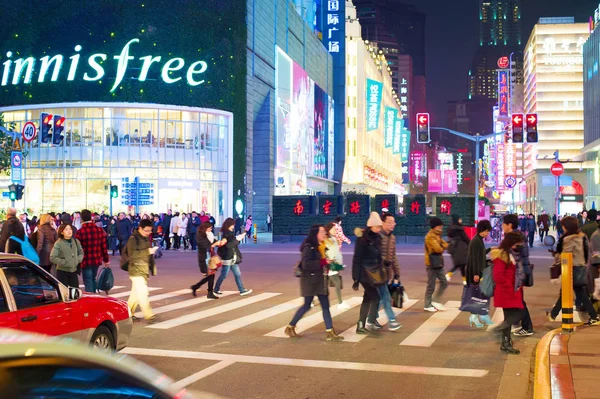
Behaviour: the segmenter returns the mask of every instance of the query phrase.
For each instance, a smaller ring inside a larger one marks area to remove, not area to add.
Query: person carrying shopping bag
[[[483,270],[487,267],[486,253],[489,252],[485,247],[484,241],[489,235],[492,229],[491,223],[487,220],[480,220],[477,225],[477,233],[469,243],[467,262],[465,270],[466,281],[467,285],[463,295],[472,287],[478,287],[482,278]],[[482,328],[486,325],[494,324],[489,316],[489,303],[488,305],[488,313],[480,314],[471,314],[469,320],[469,324],[478,328]]]
[[[461,274],[463,285],[467,284],[465,273],[465,268],[467,261],[468,248],[470,241],[466,233],[462,224],[462,219],[457,215],[452,215],[452,224],[448,229],[448,237],[450,241],[448,249],[448,253],[452,256],[453,267],[446,275],[447,280],[450,281],[455,271],[459,270]]]
[[[207,266],[207,252],[211,251],[211,258],[215,256],[213,248],[220,245],[223,242],[216,240],[212,231],[212,224],[209,222],[203,222],[197,231],[197,235],[196,239],[198,251],[198,262],[200,270],[204,277],[196,284],[191,286],[192,294],[196,298],[196,292],[203,284],[208,283],[208,290],[207,299],[220,299],[213,293],[216,268],[210,270]]]
[[[427,283],[425,296],[424,311],[430,312],[445,311],[445,307],[439,302],[448,285],[448,282],[444,270],[443,252],[448,248],[448,243],[442,239],[443,224],[442,220],[438,218],[434,218],[430,220],[430,230],[425,238],[425,262],[427,274]],[[435,293],[436,280],[439,280],[440,284],[438,291]]]
[[[321,305],[326,332],[326,341],[342,341],[344,338],[338,335],[333,328],[333,323],[329,308],[328,287],[328,271],[329,259],[323,258],[318,248],[326,240],[326,233],[325,228],[321,225],[313,225],[310,229],[309,234],[300,247],[301,257],[301,261],[298,267],[300,274],[300,286],[301,296],[304,297],[304,304],[298,309],[290,322],[286,327],[284,332],[288,337],[293,338],[299,337],[296,330],[296,326],[305,313],[309,311],[314,297],[317,296]]]

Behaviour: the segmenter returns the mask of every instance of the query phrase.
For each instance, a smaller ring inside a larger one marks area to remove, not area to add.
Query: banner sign
[[[458,191],[457,186],[457,170],[442,170],[442,193],[455,193]]]
[[[505,189],[504,180],[505,182],[505,174],[504,169],[505,163],[504,148],[504,144],[498,144],[496,148],[497,148],[496,162],[497,162],[496,185],[497,191],[504,191]]]
[[[401,137],[404,124],[404,120],[396,117],[395,122],[393,140],[393,154],[400,154],[401,152]]]
[[[401,133],[400,142],[400,149],[401,159],[403,163],[407,163],[409,159],[410,143],[410,139],[411,133],[409,129],[403,128]]]
[[[409,164],[408,160],[406,161],[402,161],[402,184],[409,184],[410,180],[409,168]]]
[[[371,79],[367,79],[366,81],[367,91],[366,89],[367,117],[367,131],[371,131],[379,129],[379,120],[381,109],[382,97],[383,83]]]
[[[517,172],[517,163],[516,144],[504,144],[504,173],[505,177],[511,176],[516,178]]]
[[[428,192],[441,192],[442,190],[442,171],[440,170],[431,169],[429,170],[428,171]]]
[[[386,106],[385,109],[385,127],[384,138],[385,148],[391,148],[394,144],[395,125],[396,125],[398,119],[397,116],[397,111],[395,108]]]
[[[508,90],[509,84],[508,70],[499,70],[498,73],[498,104],[499,116],[508,117],[509,92]]]

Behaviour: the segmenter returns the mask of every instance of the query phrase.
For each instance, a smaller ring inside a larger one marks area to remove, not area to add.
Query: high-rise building
[[[521,43],[521,0],[479,0],[480,45],[474,57],[469,73],[468,84],[469,99],[481,97],[490,98],[497,98],[497,60],[501,57],[510,57],[513,53],[513,59],[517,64],[517,70],[521,63],[520,49]]]
[[[425,76],[425,31],[426,15],[420,12],[413,5],[400,4],[387,0],[354,0],[358,18],[362,29],[362,38],[374,43],[383,51],[392,70],[393,87],[398,93],[401,80],[399,70],[399,55],[411,55],[415,76]]]
[[[527,190],[527,212],[539,213],[543,210],[555,213],[555,178],[550,173],[550,165],[555,162],[556,150],[565,170],[563,177],[567,182],[561,182],[560,193],[569,195],[561,197],[559,213],[576,213],[583,208],[583,194],[586,189],[585,163],[576,161],[584,144],[583,46],[589,35],[589,23],[574,23],[574,17],[541,18],[534,28],[525,47],[524,66],[524,110],[526,114],[537,114],[537,122],[538,143],[526,145],[524,159]]]

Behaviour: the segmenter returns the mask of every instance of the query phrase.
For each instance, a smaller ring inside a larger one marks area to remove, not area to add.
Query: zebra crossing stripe
[[[147,328],[158,329],[168,329],[172,328],[210,317],[262,301],[281,295],[281,293],[263,293],[254,296],[205,310],[184,315],[173,319],[147,326]]]
[[[345,331],[340,335],[344,337],[344,342],[349,342],[353,343],[360,342],[368,336],[364,335],[356,334],[356,326],[354,326],[349,329]],[[400,309],[396,308],[392,308],[396,316],[397,316],[405,311],[419,301],[417,300],[410,300],[404,303],[404,307]],[[377,320],[381,325],[385,326],[389,321],[387,316],[384,311],[380,311],[380,316]]]
[[[296,331],[300,333],[318,325],[323,323],[322,311],[319,311],[307,317],[305,317],[299,321],[296,327]],[[345,301],[351,307],[348,309],[340,309],[335,305],[331,306],[330,309],[331,316],[332,318],[337,316],[361,304],[362,300],[362,297],[352,297]],[[280,338],[287,338],[284,332],[285,326],[264,335],[266,336]]]
[[[160,300],[167,299],[187,294],[190,295],[191,291],[188,287],[187,289],[183,289],[176,291],[156,295],[152,296],[149,297],[149,301],[152,302]]]
[[[304,298],[299,298],[286,302],[270,308],[228,322],[203,330],[203,332],[220,333],[228,333],[266,319],[297,308],[304,303]]]
[[[450,301],[445,304],[446,310],[444,311],[439,311],[433,314],[411,334],[406,339],[399,344],[402,346],[407,346],[430,347],[461,312],[459,309],[460,303],[459,301]]]
[[[109,296],[115,298],[119,298],[128,297],[131,293],[131,291],[124,291],[126,292],[122,292],[112,295],[114,294],[109,294]],[[148,290],[150,292],[160,290],[163,288],[157,287],[149,287]]]
[[[174,303],[153,309],[153,314],[160,314],[172,311],[197,305],[207,302],[211,300],[206,297],[200,297],[192,299]],[[224,297],[238,293],[239,296],[239,291],[225,291],[221,297]],[[136,312],[135,315],[137,317],[143,317],[143,312]]]

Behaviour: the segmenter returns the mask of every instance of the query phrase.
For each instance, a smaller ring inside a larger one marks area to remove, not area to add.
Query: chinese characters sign
[[[419,213],[421,204],[417,200],[413,200],[415,201],[411,202],[410,209],[411,213],[416,214],[418,215]]]
[[[496,166],[497,164],[496,177],[497,177],[496,184],[497,191],[504,191],[505,187],[504,185],[505,177],[504,166],[505,168],[505,160],[504,145],[499,143],[496,147],[497,151],[496,152]]]
[[[293,213],[298,216],[302,215],[303,214],[305,209],[302,200],[297,200],[295,205],[293,208]]]
[[[440,213],[444,213],[448,215],[450,215],[451,214],[452,204],[450,201],[446,200],[442,200],[440,204]]]
[[[402,119],[397,118],[396,117],[394,126],[393,143],[393,154],[400,154],[401,152],[401,140],[402,130],[404,126],[404,120]]]
[[[517,163],[516,144],[504,144],[504,174],[505,178],[509,176],[516,177],[517,173]]]
[[[457,183],[458,184],[460,185],[463,184],[463,153],[458,152],[456,159]]]
[[[328,51],[331,53],[340,53],[341,49],[341,41],[345,40],[344,28],[345,24],[344,17],[344,9],[345,5],[343,0],[326,0],[326,31],[324,32]]]
[[[507,70],[499,70],[498,73],[498,102],[499,116],[508,116],[509,92],[508,87],[509,89],[509,78]]]
[[[432,169],[428,171],[428,192],[440,192],[442,189],[442,177],[441,170],[438,170]]]
[[[323,213],[323,214],[328,215],[331,213],[331,209],[332,203],[330,200],[326,200],[322,207]]]
[[[406,78],[402,76],[400,83],[400,108],[403,115],[406,116],[408,113],[408,101],[409,103],[408,94],[409,90],[408,86],[408,82]]]
[[[410,137],[411,133],[409,129],[403,128],[401,133],[400,140],[400,148],[401,160],[403,164],[408,162],[409,158],[410,144]]]
[[[379,129],[379,118],[381,110],[383,83],[375,81],[371,79],[367,79],[366,82],[366,97],[367,111],[366,109],[367,117],[367,131],[371,131]]]
[[[360,202],[358,201],[354,201],[350,203],[350,205],[349,212],[352,214],[359,214],[361,209]]]
[[[394,133],[395,125],[397,122],[397,111],[395,108],[385,106],[385,129],[384,136],[385,148],[389,148],[393,146],[394,142]]]

